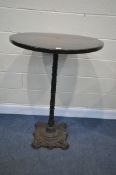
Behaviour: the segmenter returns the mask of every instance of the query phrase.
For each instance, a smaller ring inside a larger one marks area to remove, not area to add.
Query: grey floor
[[[57,117],[57,122],[59,123],[63,121],[68,124],[68,131],[69,135],[68,140],[70,147],[68,150],[64,151],[60,149],[48,150],[44,148],[38,149],[40,150],[35,150],[30,146],[32,142],[32,134],[34,130],[34,126],[35,122],[40,121],[47,121],[47,117],[43,116],[36,116],[14,115],[5,115],[1,114],[0,117],[0,175],[53,175],[116,175],[116,120],[109,120],[77,118],[71,118]]]

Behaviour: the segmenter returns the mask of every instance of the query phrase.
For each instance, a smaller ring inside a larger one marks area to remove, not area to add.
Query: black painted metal
[[[53,127],[55,122],[54,120],[54,116],[55,102],[56,87],[57,79],[57,75],[58,61],[58,54],[56,53],[54,54],[53,55],[53,60],[52,69],[52,73],[51,88],[51,92],[50,107],[49,116],[48,125],[51,127]]]

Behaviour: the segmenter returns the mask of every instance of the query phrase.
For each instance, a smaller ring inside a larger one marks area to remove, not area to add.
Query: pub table
[[[59,148],[66,149],[70,146],[67,142],[67,135],[68,135],[66,130],[67,126],[65,123],[56,124],[55,120],[54,119],[55,101],[56,87],[57,78],[58,58],[59,54],[81,54],[93,52],[97,51],[103,48],[103,42],[95,38],[87,37],[88,36],[71,35],[65,34],[45,33],[34,33],[30,32],[32,33],[20,33],[14,34],[10,36],[10,41],[15,45],[22,48],[38,52],[51,53],[53,56],[52,72],[51,85],[51,93],[50,106],[48,123],[44,123],[38,122],[35,125],[35,131],[33,135],[34,137],[32,145],[34,149],[35,148],[45,147],[50,149],[55,148]]]

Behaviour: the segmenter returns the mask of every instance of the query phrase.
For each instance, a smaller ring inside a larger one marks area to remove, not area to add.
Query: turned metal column
[[[32,147],[36,149],[38,148],[45,147],[50,149],[57,148],[68,149],[69,145],[67,142],[67,135],[68,137],[66,130],[66,124],[63,123],[59,124],[56,125],[55,122],[54,118],[55,102],[56,89],[57,77],[58,59],[58,53],[54,53],[53,56],[52,72],[51,85],[51,92],[50,105],[49,116],[48,123],[38,123],[36,124],[36,128],[34,134],[34,139],[32,145]]]
[[[57,79],[57,75],[58,61],[58,55],[59,54],[55,53],[53,55],[52,73],[51,86],[51,92],[50,105],[49,118],[48,123],[49,127],[53,127],[55,123],[54,116],[55,102],[56,87]]]

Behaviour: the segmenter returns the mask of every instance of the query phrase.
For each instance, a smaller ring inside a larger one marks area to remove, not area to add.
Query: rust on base
[[[66,128],[66,124],[62,123],[58,125],[54,125],[53,127],[49,127],[48,124],[44,123],[37,123],[35,126],[34,139],[32,145],[33,148],[37,149],[43,147],[50,149],[56,148],[67,149],[69,148],[69,144],[66,142],[67,138],[68,134],[67,136]]]

